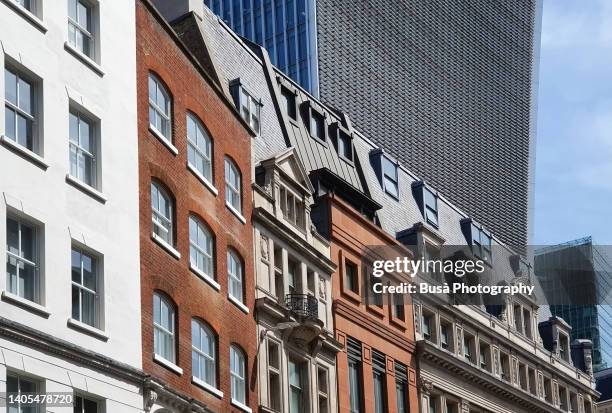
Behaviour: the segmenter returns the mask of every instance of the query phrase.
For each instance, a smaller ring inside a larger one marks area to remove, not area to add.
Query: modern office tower
[[[0,94],[4,103],[0,121],[0,249],[6,267],[0,274],[0,398],[5,399],[5,393],[67,394],[74,398],[72,404],[56,404],[47,400],[44,407],[25,407],[21,400],[8,407],[8,412],[61,411],[142,413],[142,375],[138,201],[135,29],[134,2],[96,2],[72,0],[59,3],[39,0],[0,2],[0,63],[3,73],[0,79]]]
[[[205,4],[238,34],[266,48],[269,54],[271,62],[303,87],[313,93],[318,94],[318,71],[315,9],[315,0],[203,0]]]
[[[609,294],[612,289],[612,259],[609,247],[594,245],[591,236],[535,251],[535,272],[546,294],[550,307],[551,314],[563,318],[572,328],[572,339],[581,338],[590,339],[593,343],[593,369],[597,371],[612,366],[612,299]]]
[[[137,0],[136,5],[136,51],[138,95],[138,136],[140,183],[140,242],[141,249],[143,369],[150,379],[145,386],[146,408],[154,412],[257,412],[258,400],[253,377],[258,346],[254,309],[253,228],[251,223],[252,197],[251,141],[258,131],[258,120],[247,99],[248,120],[243,119],[231,100],[148,0]]]
[[[355,126],[376,143],[385,147],[400,162],[453,199],[457,206],[484,224],[507,244],[523,248],[528,244],[530,197],[532,193],[539,35],[541,0],[455,2],[410,0],[398,3],[390,1],[371,2],[347,0],[249,0],[207,0],[206,4],[239,34],[267,48],[273,64],[331,107],[340,108],[348,114]],[[303,67],[308,67],[310,71],[305,79]]]

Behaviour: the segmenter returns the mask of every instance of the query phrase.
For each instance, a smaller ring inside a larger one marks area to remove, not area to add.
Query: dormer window
[[[295,93],[284,87],[283,86],[281,92],[283,99],[287,115],[293,120],[297,120],[296,96]]]
[[[304,204],[297,195],[285,187],[280,187],[280,206],[284,219],[301,230],[305,230],[305,208]]]
[[[259,99],[257,99],[241,84],[239,79],[238,79],[230,83],[230,87],[237,107],[242,118],[246,121],[256,134],[260,133],[261,120],[260,115],[262,103]]]
[[[569,340],[568,336],[562,333],[559,333],[559,356],[562,360],[569,361]]]
[[[325,119],[323,115],[311,109],[310,124],[310,134],[322,142],[326,142],[326,134]]]
[[[438,227],[438,199],[436,195],[430,190],[423,185],[423,194],[424,216],[428,224]]]
[[[339,130],[337,137],[337,147],[338,153],[340,157],[351,162],[353,161],[353,149],[352,140],[350,136],[343,132]]]
[[[492,237],[486,233],[479,227],[472,223],[471,226],[471,233],[472,251],[475,255],[479,257],[485,261],[490,263],[492,258],[491,246],[492,242]]]
[[[386,193],[392,196],[397,199],[399,198],[398,171],[398,165],[388,158],[389,157],[384,156],[382,158],[382,169],[383,187]]]

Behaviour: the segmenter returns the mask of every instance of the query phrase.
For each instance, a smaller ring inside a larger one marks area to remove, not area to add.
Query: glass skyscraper
[[[217,15],[236,33],[266,48],[268,52],[272,63],[307,90],[316,96],[318,95],[318,62],[317,57],[315,0],[204,0],[205,4]]]
[[[612,366],[612,258],[610,247],[594,245],[590,236],[563,244],[543,248],[535,251],[535,273],[544,289],[550,308],[551,314],[562,318],[572,327],[571,333],[572,339],[590,339],[593,343],[593,369],[598,371]]]

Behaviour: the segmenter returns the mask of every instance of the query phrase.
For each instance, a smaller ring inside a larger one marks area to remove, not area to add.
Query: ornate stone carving
[[[149,389],[145,391],[144,404],[144,408],[145,412],[150,412],[150,411],[152,407],[156,402],[158,397],[158,393],[153,390]]]
[[[263,259],[268,260],[269,260],[269,241],[268,237],[262,234],[260,237],[260,243],[261,255]]]
[[[322,300],[327,300],[327,296],[326,285],[325,281],[323,277],[319,277],[319,298]]]
[[[461,403],[461,413],[469,413],[470,411],[470,402],[466,400],[462,400]]]
[[[592,377],[593,375],[593,370],[592,355],[590,351],[586,352],[585,353],[585,358],[584,356],[585,364],[585,369],[587,374]]]
[[[424,394],[429,395],[433,390],[434,386],[432,381],[421,378],[419,378],[418,381],[418,386],[423,395]]]

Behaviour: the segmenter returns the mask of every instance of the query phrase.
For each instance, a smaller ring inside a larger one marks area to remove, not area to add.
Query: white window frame
[[[192,319],[192,361],[197,360],[198,366],[196,371],[196,365],[192,366],[194,376],[206,384],[215,388],[217,387],[217,380],[216,376],[217,372],[216,355],[216,337],[211,328],[206,325],[202,322],[196,319]],[[203,339],[208,340],[209,344],[210,353],[206,353],[203,349],[202,342]],[[195,336],[193,333],[196,327],[199,331],[200,343],[198,344],[194,343]],[[195,374],[198,370],[200,374]]]
[[[280,343],[271,339],[267,339],[267,358],[268,386],[269,408],[279,411],[281,410],[282,400],[282,389],[281,358],[282,360]],[[273,365],[270,359],[270,351],[271,347],[275,347],[277,359],[275,365]],[[271,384],[272,376],[276,376],[278,386],[277,393],[273,395],[273,390]]]
[[[227,253],[228,288],[228,294],[240,302],[244,304],[244,287],[243,283],[244,279],[244,271],[242,261],[237,253],[230,248]],[[235,267],[236,271],[232,271]],[[236,293],[240,293],[237,297]]]
[[[383,154],[381,161],[381,172],[383,184],[383,188],[386,193],[396,199],[399,199],[400,192],[399,185],[399,168],[397,163]],[[387,174],[385,170],[385,164],[387,163],[392,167],[394,171],[394,176]]]
[[[75,251],[79,254],[80,258],[79,262],[80,266],[80,283],[73,280],[71,275],[71,284],[72,288],[77,288],[79,293],[79,313],[76,317],[72,314],[72,318],[84,324],[90,325],[92,327],[100,329],[101,325],[100,296],[101,283],[100,260],[98,256],[78,246],[73,245],[71,249],[71,260],[72,262],[72,255]],[[84,275],[83,262],[83,254],[91,259],[95,280],[95,290],[85,286],[83,279]],[[83,294],[89,294],[93,295],[94,302],[93,313],[93,325],[83,320]],[[71,262],[71,271],[73,267]]]
[[[71,115],[76,117],[77,121],[77,141],[75,142],[69,131],[69,149],[70,175],[76,179],[93,188],[98,188],[98,158],[97,160],[98,146],[96,136],[96,131],[97,123],[92,119],[77,109],[71,108],[69,111],[69,124]],[[89,158],[91,162],[90,179],[89,183],[83,176],[79,176],[79,170],[78,166],[80,157],[84,158]],[[81,130],[80,125],[82,121],[89,126],[89,137],[81,137]],[[89,139],[90,143],[91,151],[85,150],[82,144],[83,139]],[[75,162],[73,165],[73,150],[75,155]]]
[[[172,363],[176,363],[176,335],[175,331],[176,323],[176,309],[174,305],[167,297],[155,291],[153,301],[153,317],[154,339],[154,354]],[[159,332],[159,334],[168,337],[171,345],[170,348],[171,353],[168,355],[163,354],[158,347],[162,343],[158,343],[155,332]],[[169,312],[169,317],[170,325],[167,327],[161,324],[163,306],[162,303],[165,305]],[[158,299],[160,304],[159,314],[160,318],[159,323],[155,318],[155,313],[156,299]]]
[[[148,77],[149,111],[148,109],[149,123],[149,127],[157,134],[164,139],[166,139],[170,144],[172,141],[172,99],[169,92],[159,78],[152,73],[149,73]],[[166,108],[163,108],[158,105],[157,100],[152,97],[150,93],[151,86],[152,81],[155,85],[156,99],[159,92],[162,94],[166,101]],[[165,131],[158,129],[155,123],[151,117],[151,109],[154,112],[156,117],[159,116],[162,120],[162,129],[166,129],[163,126],[165,121],[168,129]]]
[[[18,263],[16,267],[17,271],[16,277],[17,281],[15,288],[11,286],[11,280],[8,274],[8,267],[7,270],[7,290],[8,292],[26,300],[41,304],[41,285],[40,262],[41,260],[39,242],[40,230],[38,226],[20,217],[10,214],[6,217],[7,229],[7,267],[10,259],[14,260]],[[19,288],[20,284],[19,279],[19,264],[33,268],[33,300],[27,298]],[[23,256],[22,229],[23,226],[27,227],[33,232],[33,261],[28,259]],[[8,219],[17,223],[18,239],[17,253],[11,252],[8,243]]]
[[[241,84],[239,87],[239,108],[241,116],[259,136],[261,125],[261,102],[253,97]]]
[[[434,227],[438,228],[439,224],[439,209],[438,196],[432,191],[424,186],[423,187],[423,201],[424,217],[427,223],[434,226]],[[428,201],[428,194],[433,202],[432,206]]]
[[[280,202],[280,208],[284,219],[292,225],[301,231],[305,231],[306,221],[306,214],[305,205],[301,196],[284,185],[281,185],[279,190]]]
[[[153,235],[159,238],[164,242],[172,246],[174,242],[174,222],[173,217],[174,203],[168,191],[159,183],[155,181],[151,181],[151,198]],[[164,211],[159,211],[159,199],[160,195],[163,198],[168,206],[168,216],[166,216]],[[159,234],[158,231],[162,231],[159,233],[165,233],[167,238]],[[154,196],[154,187],[157,192],[157,197]]]
[[[308,409],[308,404],[307,397],[309,393],[308,390],[308,377],[307,364],[302,360],[289,357],[289,360],[287,361],[288,379],[289,412],[290,413],[300,413]],[[295,412],[291,410],[293,392],[295,391],[298,395],[299,399],[299,408]],[[292,382],[291,365],[293,365],[297,372],[299,383]]]
[[[17,394],[20,395],[22,394],[22,381],[25,381],[34,385],[34,394],[42,393],[44,386],[42,381],[33,378],[9,371],[8,370],[6,380],[6,389],[8,393],[8,378],[11,377],[17,380]],[[41,406],[34,406],[33,409],[33,413],[42,413]],[[21,402],[17,400],[17,412],[21,413]],[[33,392],[24,392],[30,394]],[[7,405],[7,413],[9,408]],[[9,407],[14,408],[14,405]]]
[[[190,265],[208,277],[214,280],[214,248],[215,248],[213,235],[209,228],[198,218],[190,214],[189,219],[189,231],[190,253]],[[201,268],[199,264],[200,258],[202,259],[203,265]],[[195,229],[196,234],[193,234],[192,229]],[[203,240],[204,245],[201,244]]]
[[[95,32],[96,23],[95,22],[96,15],[95,4],[84,0],[68,0],[68,11],[67,15],[68,23],[68,44],[80,53],[92,60],[96,61],[97,43]],[[90,46],[89,54],[81,48],[79,48],[77,38],[79,32],[83,37],[88,39]],[[89,15],[90,22],[84,22],[79,21],[79,17],[78,8],[79,4],[86,8]],[[76,20],[70,16],[71,12],[70,7],[72,2],[74,2]],[[71,35],[71,27],[74,31],[75,36],[74,38],[74,42]],[[89,23],[90,27],[86,27]]]
[[[240,170],[237,166],[234,161],[227,157],[225,157],[225,188],[226,204],[239,213],[242,211],[242,198],[241,194],[242,186],[242,178]],[[236,179],[235,183],[230,181],[230,176],[232,172]],[[237,206],[233,201],[237,198]]]
[[[187,127],[188,155],[188,164],[192,167],[209,183],[213,186],[213,161],[212,140],[202,123],[194,114],[188,112],[186,121]],[[192,122],[195,136],[190,136],[190,122]],[[197,165],[201,163],[202,165],[202,169]],[[190,161],[193,156],[194,162]],[[203,143],[203,148],[201,147],[200,143]]]
[[[330,409],[330,393],[329,370],[327,367],[321,365],[317,365],[317,391],[318,399],[319,413],[328,413]],[[325,381],[324,385],[326,387],[322,389],[321,376],[323,375]],[[326,409],[322,411],[320,409],[322,401]]]
[[[246,405],[247,392],[246,387],[246,357],[241,349],[232,344],[230,347],[230,368],[231,390],[231,396],[232,402],[236,402],[242,405]],[[236,392],[240,391],[240,393]]]
[[[21,71],[12,66],[5,65],[4,69],[5,85],[5,94],[4,98],[5,104],[5,133],[7,138],[22,147],[32,152],[40,154],[40,146],[37,127],[38,115],[37,110],[38,104],[37,100],[38,88],[38,84],[31,77],[23,75]],[[25,118],[26,124],[30,124],[30,133],[31,147],[27,145],[28,136],[25,137],[25,145],[20,142],[20,136],[18,136],[18,120],[20,117]],[[28,112],[21,107],[20,100],[20,86],[23,82],[30,87],[30,111]],[[16,87],[15,92],[16,103],[10,102],[7,95],[8,89],[6,83],[7,72],[15,77]],[[11,116],[13,119],[15,130],[14,136],[9,136],[6,127],[6,118],[10,115],[6,112],[10,111],[12,112]]]

